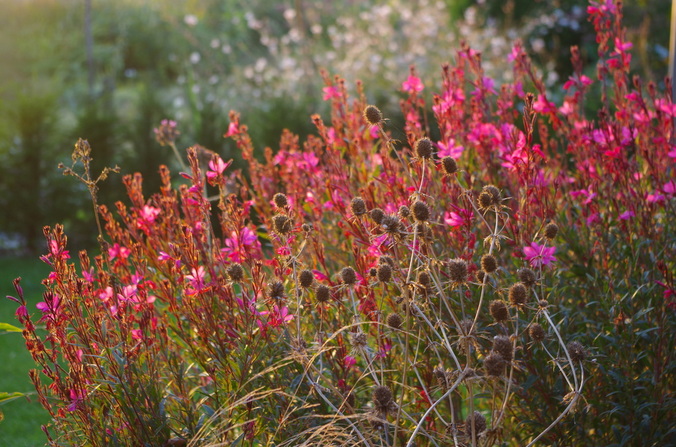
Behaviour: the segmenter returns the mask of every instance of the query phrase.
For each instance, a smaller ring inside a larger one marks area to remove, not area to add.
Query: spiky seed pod
[[[528,331],[529,335],[532,340],[536,342],[541,342],[544,340],[545,336],[545,332],[542,326],[538,323],[533,323],[529,325]]]
[[[443,170],[446,175],[452,175],[456,173],[458,168],[457,163],[452,157],[448,156],[447,156],[442,158],[441,162]]]
[[[369,276],[371,277],[375,277],[377,276],[378,270],[375,268],[370,268],[369,271]]]
[[[410,216],[411,212],[408,206],[404,205],[403,205],[399,208],[398,212],[398,216],[402,219],[406,219]]]
[[[416,201],[412,207],[412,212],[414,217],[417,221],[424,222],[428,220],[430,216],[430,211],[428,205],[421,201]]]
[[[489,307],[489,311],[494,320],[498,322],[503,322],[509,319],[509,314],[507,306],[505,302],[501,300],[495,300],[490,303]]]
[[[487,192],[491,195],[492,199],[492,204],[495,205],[499,205],[501,202],[501,195],[500,191],[496,186],[492,185],[487,185],[483,187],[482,191]]]
[[[511,361],[513,357],[513,345],[508,336],[495,336],[493,340],[493,345],[492,350],[496,352],[501,355],[503,359],[507,362]]]
[[[384,264],[388,264],[392,267],[394,267],[394,261],[391,257],[387,255],[384,255],[379,258],[378,263],[380,265]]]
[[[470,439],[478,439],[481,433],[485,431],[487,427],[485,418],[479,411],[474,411],[474,413],[468,416],[465,422],[465,428],[467,435]],[[474,431],[473,428],[473,424],[474,426]]]
[[[365,333],[361,332],[358,332],[354,333],[350,333],[349,337],[352,348],[357,349],[363,348],[367,346],[367,336]]]
[[[284,284],[280,281],[276,281],[269,284],[268,287],[268,294],[270,298],[278,300],[284,298],[285,293]]]
[[[392,408],[393,401],[393,397],[392,392],[389,387],[382,385],[375,387],[372,398],[373,396],[374,409],[379,413],[383,414],[387,414]]]
[[[496,258],[492,255],[491,254],[487,254],[482,256],[481,261],[481,265],[482,269],[484,272],[489,274],[494,272],[497,268],[497,262]]]
[[[401,222],[396,216],[390,215],[383,217],[381,223],[382,227],[386,232],[390,234],[395,235],[399,234],[401,227]]]
[[[528,268],[522,268],[517,271],[517,275],[520,281],[529,288],[534,286],[536,284],[537,278],[535,273],[532,269]]]
[[[359,216],[365,214],[367,210],[366,205],[364,201],[361,197],[354,197],[351,202],[351,209],[352,213],[356,216]]]
[[[349,267],[346,267],[341,270],[340,275],[342,282],[347,285],[352,285],[356,283],[357,279],[356,273],[353,268]]]
[[[330,290],[328,286],[324,285],[320,285],[316,290],[316,298],[318,302],[323,303],[329,301],[330,297]]]
[[[567,347],[568,351],[573,362],[577,363],[585,360],[587,355],[583,345],[577,341],[573,341],[569,343],[568,342]]]
[[[543,299],[538,301],[538,306],[542,309],[546,309],[549,305],[547,300],[546,300]]]
[[[544,230],[544,236],[549,240],[551,240],[555,238],[558,233],[559,228],[558,227],[555,223],[551,222],[551,223],[547,224]]]
[[[392,269],[389,264],[383,264],[378,267],[377,272],[377,276],[379,281],[385,283],[390,281],[392,276]]]
[[[470,331],[472,328],[473,324],[473,320],[468,318],[461,320],[459,324],[462,332],[462,335],[470,335]]]
[[[467,263],[464,259],[457,258],[449,261],[449,276],[451,280],[456,283],[462,283],[466,282],[468,273],[468,268]]]
[[[226,270],[226,274],[227,273],[231,281],[236,282],[242,281],[244,272],[242,266],[238,263],[233,263],[235,264],[231,264]]]
[[[287,215],[283,214],[278,214],[272,217],[273,227],[274,231],[281,235],[285,235],[291,231],[293,224],[291,220]]]
[[[483,284],[485,279],[487,276],[487,275],[483,270],[479,270],[476,274],[477,279],[480,284]]]
[[[307,233],[311,232],[312,230],[312,226],[310,224],[304,223],[301,227],[304,232]]]
[[[426,288],[430,286],[431,282],[431,278],[428,272],[423,271],[418,274],[417,281],[420,285]]]
[[[382,221],[385,216],[385,214],[383,210],[379,208],[375,208],[371,210],[370,209],[369,214],[370,218],[377,224],[381,224]]]
[[[372,105],[368,105],[364,110],[363,115],[366,121],[371,125],[375,125],[379,124],[383,121],[383,117],[382,113],[376,106]]]
[[[398,329],[401,328],[403,322],[402,318],[399,314],[395,313],[393,313],[388,315],[386,319],[386,324],[390,327],[394,329]]]
[[[282,193],[276,193],[273,198],[274,203],[277,208],[282,209],[288,206],[288,199],[286,195]]]
[[[432,156],[433,147],[432,142],[427,138],[420,138],[416,143],[415,147],[416,153],[419,158],[428,159]]]
[[[484,358],[484,366],[486,373],[490,376],[501,376],[504,371],[505,362],[502,356],[497,352],[492,352]]]
[[[512,306],[517,307],[522,307],[526,302],[528,295],[528,290],[523,283],[519,282],[512,285],[509,290],[508,294],[509,300]]]
[[[433,375],[434,375],[439,386],[445,389],[448,385],[447,380],[447,375],[446,371],[443,367],[439,366],[438,366],[433,369]]]
[[[301,287],[306,288],[307,288],[311,287],[314,281],[314,277],[313,273],[309,270],[305,270],[301,271],[299,275],[299,282]]]
[[[478,205],[481,211],[482,210],[486,210],[492,206],[493,202],[493,198],[491,194],[485,191],[483,191],[479,194],[478,201]]]
[[[427,241],[431,241],[433,238],[433,233],[430,227],[424,223],[418,223],[416,226],[416,230],[420,238]]]

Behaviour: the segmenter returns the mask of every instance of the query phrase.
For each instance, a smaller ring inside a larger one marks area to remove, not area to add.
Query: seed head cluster
[[[412,210],[414,218],[418,221],[423,222],[427,221],[430,217],[430,211],[428,205],[421,201],[417,201],[412,205]]]
[[[573,341],[567,344],[567,349],[570,355],[572,361],[576,363],[584,361],[586,358],[586,352],[583,345],[577,341]]]
[[[393,313],[388,315],[386,319],[386,324],[390,327],[394,329],[400,329],[403,322],[403,321],[400,315],[396,313]]]
[[[505,362],[503,358],[499,353],[495,352],[490,352],[484,359],[484,366],[486,373],[490,376],[500,376],[504,373]]]
[[[453,282],[458,283],[463,283],[467,281],[468,272],[468,268],[467,263],[464,259],[457,258],[450,261],[448,265],[449,269],[449,277]]]
[[[385,283],[390,281],[392,276],[392,269],[390,265],[388,264],[382,264],[378,267],[377,272],[377,277],[379,281]]]
[[[356,273],[354,269],[350,267],[345,267],[341,270],[340,275],[340,277],[342,282],[347,285],[352,285],[356,283],[357,279]]]
[[[558,233],[559,228],[558,227],[555,223],[551,222],[551,223],[547,224],[544,230],[544,235],[546,239],[551,240],[555,238]]]
[[[314,277],[313,273],[309,270],[304,270],[300,272],[299,276],[299,280],[300,286],[304,288],[308,288],[311,287],[314,281]]]
[[[481,261],[481,265],[482,269],[484,272],[489,274],[494,272],[497,268],[497,262],[496,257],[490,254],[487,254],[482,256]]]
[[[501,300],[495,300],[490,302],[489,308],[489,312],[496,322],[503,322],[509,319],[509,314],[507,306],[505,302]]]
[[[528,290],[523,283],[519,282],[512,285],[509,290],[508,294],[509,300],[511,305],[519,308],[525,305],[528,295]]]
[[[283,209],[288,206],[288,199],[286,195],[282,193],[276,193],[273,198],[273,203],[274,201],[276,207],[280,209]]]
[[[478,411],[474,411],[474,413],[468,416],[465,422],[465,428],[468,438],[473,439],[471,438],[478,439],[481,433],[482,433],[486,430],[487,426],[485,417],[480,413]]]
[[[369,217],[377,224],[381,224],[382,221],[385,216],[385,214],[383,210],[379,208],[373,208],[369,213]]]
[[[537,282],[537,278],[535,273],[532,269],[528,268],[522,268],[517,271],[517,276],[522,283],[529,288],[534,286]]]
[[[382,385],[375,387],[372,397],[373,398],[374,410],[380,415],[386,415],[394,410],[395,405],[392,392],[389,387]]]
[[[293,223],[291,219],[287,215],[283,214],[276,214],[272,219],[273,224],[273,228],[275,232],[281,235],[285,235],[289,233],[292,229]]]
[[[383,116],[381,111],[377,107],[373,105],[368,105],[364,110],[363,116],[367,122],[371,125],[376,125],[380,124],[383,120]]]
[[[365,202],[361,197],[354,197],[352,200],[350,205],[352,213],[356,216],[360,216],[366,213],[367,210]]]
[[[242,281],[244,272],[242,266],[238,263],[234,263],[229,266],[226,270],[226,272],[231,281],[236,282]]]
[[[285,294],[284,284],[280,281],[276,281],[268,284],[268,296],[273,299],[279,300],[284,298]]]
[[[450,176],[456,173],[458,169],[457,164],[457,162],[452,157],[448,156],[442,158],[441,163],[443,170],[446,175]]]
[[[493,345],[492,350],[497,353],[507,362],[511,361],[513,357],[513,345],[508,336],[495,336],[493,340]]]
[[[319,303],[324,303],[330,300],[330,290],[328,286],[324,285],[319,285],[321,286],[318,286],[315,293],[316,293],[316,298]]]
[[[416,155],[420,158],[424,159],[428,159],[432,156],[433,146],[431,141],[427,138],[420,138],[416,143],[415,147]]]
[[[533,323],[529,326],[528,331],[529,335],[531,339],[535,342],[541,342],[544,340],[545,336],[545,332],[542,326],[538,323]]]

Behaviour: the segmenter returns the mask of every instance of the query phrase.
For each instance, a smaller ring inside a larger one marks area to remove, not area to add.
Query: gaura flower
[[[523,252],[526,259],[532,267],[539,268],[539,267],[548,265],[557,260],[554,255],[557,247],[548,247],[545,245],[541,245],[533,241],[529,246],[524,247]]]

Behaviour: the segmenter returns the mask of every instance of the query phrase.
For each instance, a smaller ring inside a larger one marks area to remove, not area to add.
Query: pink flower
[[[339,98],[341,97],[341,93],[339,89],[337,87],[333,86],[327,86],[322,89],[324,93],[323,98],[324,102],[325,101],[335,98]]]
[[[185,279],[190,283],[186,289],[186,295],[194,295],[206,289],[205,283],[204,279],[206,274],[205,270],[203,266],[198,266],[198,269],[192,268],[190,274],[185,275]]]
[[[402,90],[408,93],[417,93],[421,92],[424,88],[422,81],[417,77],[413,75],[409,75],[406,81],[402,82]]]
[[[556,111],[556,107],[554,103],[547,100],[546,96],[542,95],[538,95],[537,99],[533,105],[533,110],[540,113],[552,113]]]
[[[224,134],[224,137],[230,137],[235,135],[239,133],[239,130],[238,123],[234,121],[229,124],[228,130],[226,134]]]
[[[442,158],[446,156],[449,156],[456,160],[461,156],[464,151],[464,147],[461,145],[456,145],[455,140],[451,138],[446,145],[442,142],[436,143],[440,149],[438,152],[438,157]]]
[[[108,252],[109,257],[111,260],[116,258],[125,259],[130,255],[131,251],[127,248],[116,243],[113,246],[109,247]]]
[[[354,357],[350,356],[345,356],[344,361],[344,365],[346,369],[349,369],[356,364],[356,360]]]
[[[634,212],[629,210],[630,211],[626,211],[619,215],[619,218],[622,220],[628,220],[633,217],[635,216],[635,214]]]
[[[670,196],[673,196],[676,192],[676,183],[674,180],[670,180],[670,181],[664,184],[662,190],[665,193]]]
[[[293,314],[290,314],[288,307],[285,306],[281,307],[275,305],[272,312],[263,311],[258,314],[263,315],[271,315],[267,322],[268,326],[275,327],[280,326],[289,322],[293,320],[294,316]]]
[[[223,173],[226,168],[229,167],[232,162],[232,160],[225,162],[222,160],[220,156],[216,155],[209,162],[209,170],[206,174],[208,180],[212,181],[216,178],[220,177]]]
[[[524,247],[523,252],[527,261],[529,261],[532,267],[539,267],[548,265],[556,260],[554,254],[556,250],[556,247],[548,247],[545,245],[540,245],[533,241],[529,246]]]

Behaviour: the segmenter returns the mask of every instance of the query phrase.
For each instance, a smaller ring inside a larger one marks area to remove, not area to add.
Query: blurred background
[[[482,53],[486,72],[500,84],[511,76],[507,58],[514,41],[521,38],[546,82],[551,98],[559,101],[571,70],[569,46],[579,45],[590,77],[595,77],[596,45],[586,14],[587,2],[576,0],[139,0],[0,0],[0,279],[0,296],[14,293],[10,281],[21,274],[29,302],[39,301],[42,280],[49,270],[36,259],[44,250],[42,226],[65,223],[72,253],[94,246],[96,233],[89,196],[83,186],[57,169],[59,161],[70,166],[70,155],[77,138],[88,139],[93,149],[94,173],[104,166],[120,165],[123,173],[142,172],[146,195],[158,190],[157,168],[162,163],[179,170],[169,149],[156,143],[153,132],[163,118],[177,120],[181,135],[177,143],[179,149],[198,143],[240,163],[232,143],[224,139],[230,109],[239,111],[261,153],[265,145],[274,148],[283,127],[302,135],[312,132],[310,113],[327,113],[320,68],[344,77],[352,90],[358,79],[364,82],[366,95],[397,123],[401,84],[413,63],[427,88],[424,93],[429,105],[440,80],[440,64],[452,61],[463,40]],[[626,0],[624,11],[629,40],[634,43],[633,71],[663,87],[667,70],[670,0]],[[0,422],[0,439],[12,439],[15,446],[42,444],[44,439],[37,427],[48,419],[38,404],[20,399],[3,408],[5,421]],[[32,365],[19,334],[0,335],[0,353],[7,361],[0,362],[0,391],[29,391],[32,387],[25,372]],[[101,187],[100,202],[109,206],[125,197],[120,175],[113,175]],[[0,322],[14,322],[12,301],[4,300],[0,308]]]

